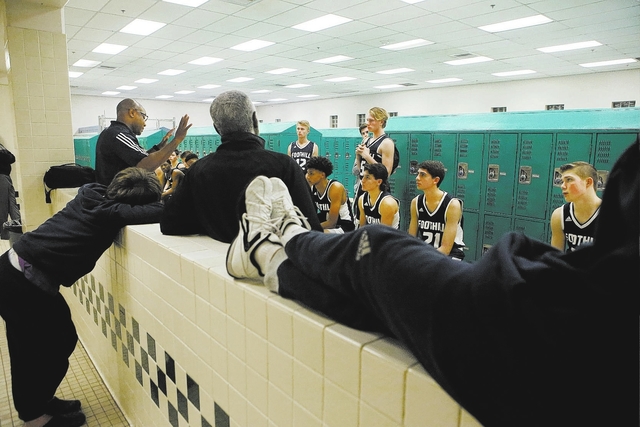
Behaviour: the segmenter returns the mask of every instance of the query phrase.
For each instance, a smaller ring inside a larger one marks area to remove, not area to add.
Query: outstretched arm
[[[460,202],[456,199],[452,199],[446,212],[445,223],[441,244],[438,251],[448,256],[454,244],[457,232],[457,228],[462,216],[462,208]]]
[[[565,237],[564,232],[562,228],[562,206],[553,211],[551,218],[551,231],[552,233],[550,245],[562,251],[566,250],[565,249]]]
[[[186,136],[188,130],[192,125],[188,123],[189,119],[189,115],[184,115],[181,119],[177,130],[173,139],[157,151],[149,154],[141,160],[140,160],[136,166],[145,169],[149,171],[153,171],[169,158],[170,154],[176,149]]]

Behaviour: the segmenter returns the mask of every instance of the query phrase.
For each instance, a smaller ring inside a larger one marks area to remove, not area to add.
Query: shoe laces
[[[282,199],[278,199],[273,202],[273,211],[278,211],[279,216],[272,218],[278,231],[278,235],[281,237],[284,230],[288,224],[292,222],[305,228],[307,228],[305,224],[307,223],[307,217],[303,215],[299,208],[294,205],[288,209],[286,208]]]
[[[279,233],[279,226],[280,220],[277,218],[272,218],[266,219],[262,217],[258,216],[250,215],[247,212],[242,215],[253,225],[259,225],[262,230],[272,233],[277,234]]]

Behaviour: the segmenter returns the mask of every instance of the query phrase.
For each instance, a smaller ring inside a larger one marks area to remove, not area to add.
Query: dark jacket
[[[216,240],[229,243],[237,236],[239,229],[239,212],[244,214],[244,189],[256,176],[279,177],[287,186],[294,203],[308,219],[314,229],[321,231],[322,229],[317,217],[309,186],[299,165],[287,155],[266,150],[263,139],[251,133],[240,132],[222,136],[222,143],[217,151],[204,157],[192,165],[170,199],[165,202],[165,207],[160,224],[162,233],[172,235],[205,234]]]
[[[50,278],[65,286],[70,286],[81,277],[92,271],[97,261],[104,251],[109,248],[121,228],[127,225],[153,223],[159,221],[163,205],[159,202],[142,205],[130,205],[105,198],[107,186],[96,183],[83,185],[79,190],[78,195],[61,210],[33,231],[26,233],[14,244],[13,248],[18,255]]]

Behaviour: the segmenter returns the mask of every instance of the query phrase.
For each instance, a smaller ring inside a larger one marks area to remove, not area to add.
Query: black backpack
[[[50,194],[53,188],[73,188],[82,186],[82,185],[96,181],[95,172],[91,167],[84,166],[72,163],[55,166],[50,167],[45,174],[43,179],[45,190],[45,197],[46,203],[51,203],[51,199]]]

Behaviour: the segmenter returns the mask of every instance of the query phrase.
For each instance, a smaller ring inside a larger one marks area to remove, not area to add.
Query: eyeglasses
[[[145,122],[147,121],[148,117],[149,116],[145,113],[139,110],[136,110],[141,116]]]

